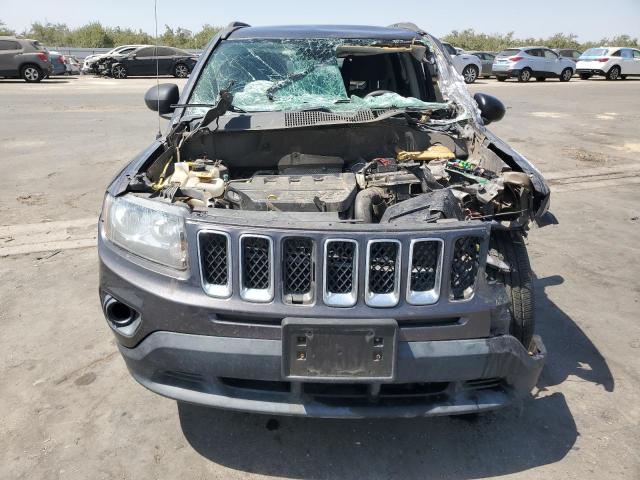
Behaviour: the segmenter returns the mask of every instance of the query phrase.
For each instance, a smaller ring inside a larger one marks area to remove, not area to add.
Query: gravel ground
[[[470,89],[499,96],[509,108],[505,120],[490,127],[537,165],[552,184],[552,209],[561,224],[531,231],[529,248],[536,276],[538,328],[549,351],[547,365],[532,398],[506,409],[471,420],[441,418],[414,420],[344,421],[265,417],[211,410],[180,404],[154,395],[131,380],[102,316],[97,296],[97,260],[90,220],[97,217],[104,190],[111,177],[136,153],[152,141],[159,126],[156,117],[144,107],[142,95],[155,79],[112,80],[80,77],[53,79],[36,85],[0,80],[0,159],[4,174],[0,178],[0,409],[0,478],[50,479],[253,478],[268,476],[287,478],[471,478],[505,476],[516,478],[635,479],[640,477],[640,328],[636,319],[640,301],[640,179],[637,161],[640,151],[640,81],[578,81],[522,84],[481,79]]]

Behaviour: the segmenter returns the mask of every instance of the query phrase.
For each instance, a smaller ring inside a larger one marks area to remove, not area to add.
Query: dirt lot
[[[531,231],[529,247],[536,275],[538,327],[549,351],[548,362],[533,399],[472,421],[446,418],[388,421],[324,421],[237,414],[181,405],[148,392],[130,378],[101,315],[97,294],[97,264],[94,227],[106,183],[134,154],[152,141],[158,127],[157,118],[143,106],[142,95],[154,79],[116,80],[81,78],[52,80],[36,85],[0,80],[0,163],[0,273],[0,478],[56,479],[247,478],[270,476],[289,478],[472,478],[508,475],[519,478],[631,479],[640,477],[640,276],[640,81],[581,81],[520,84],[480,80],[471,89],[497,95],[509,107],[506,118],[491,128],[540,167],[552,186],[552,209],[561,224]]]

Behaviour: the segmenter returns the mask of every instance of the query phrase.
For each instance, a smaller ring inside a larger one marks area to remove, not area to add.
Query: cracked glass
[[[202,72],[192,93],[189,103],[214,104],[221,90],[228,89],[234,94],[233,105],[245,112],[302,110],[320,108],[336,111],[355,111],[363,109],[401,108],[434,109],[448,107],[445,103],[429,102],[392,92],[381,93],[375,96],[361,97],[347,93],[341,70],[344,60],[336,51],[346,44],[376,47],[376,40],[330,39],[247,39],[225,41],[216,48]],[[190,107],[186,113],[190,115],[204,113],[206,107]],[[395,48],[387,43],[383,48]]]

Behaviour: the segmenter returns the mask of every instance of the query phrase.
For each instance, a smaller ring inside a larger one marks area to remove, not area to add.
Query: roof
[[[276,26],[242,27],[232,32],[228,38],[233,39],[277,39],[282,38],[293,39],[316,38],[355,38],[389,40],[405,40],[410,41],[421,37],[416,32],[400,28],[353,25],[291,25],[287,26]]]

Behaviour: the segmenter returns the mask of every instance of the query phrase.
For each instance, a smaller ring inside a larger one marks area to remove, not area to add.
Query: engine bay
[[[185,133],[189,141],[184,144],[179,137],[130,182],[129,189],[164,202],[181,203],[196,211],[223,209],[243,211],[329,213],[334,220],[359,223],[438,222],[456,220],[497,220],[527,224],[531,215],[533,188],[528,175],[511,167],[492,151],[482,146],[476,133],[465,131],[424,131],[402,119],[395,118],[367,127],[350,127],[324,126],[313,129],[299,129],[253,132],[204,132],[197,140]],[[230,143],[244,147],[230,150]],[[301,149],[284,153],[296,145]],[[242,135],[244,141],[239,142],[237,135]]]

